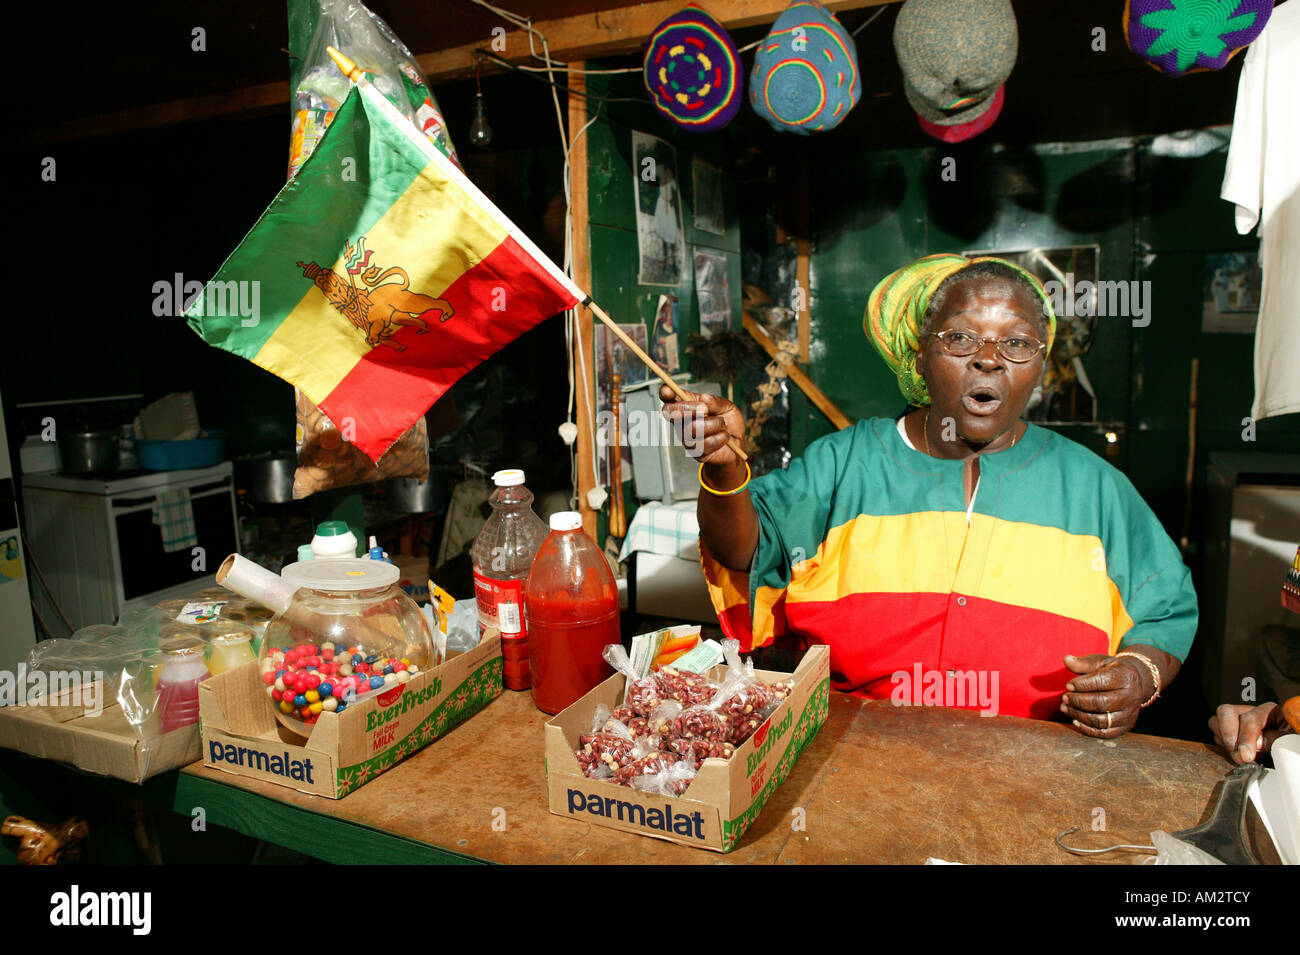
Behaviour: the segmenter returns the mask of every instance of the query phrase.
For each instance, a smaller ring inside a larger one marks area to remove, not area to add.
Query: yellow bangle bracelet
[[[708,486],[705,482],[703,476],[704,463],[699,466],[698,479],[700,484],[703,489],[716,496],[729,496],[737,494],[744,490],[750,482],[752,476],[752,472],[748,462],[743,462],[746,469],[746,477],[744,482],[736,488],[728,491],[718,491]]]

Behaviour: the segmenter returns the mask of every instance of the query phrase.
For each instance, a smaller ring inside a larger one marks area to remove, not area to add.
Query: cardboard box
[[[415,557],[404,555],[399,555],[392,558],[392,563],[397,566],[401,575],[398,585],[404,592],[419,604],[424,604],[431,601],[428,584],[430,564],[430,556]]]
[[[829,649],[819,645],[808,650],[794,672],[794,691],[729,759],[707,759],[682,797],[667,797],[583,776],[574,754],[581,734],[588,733],[596,706],[602,703],[614,708],[622,703],[626,677],[617,673],[546,724],[546,767],[551,812],[586,822],[721,852],[731,851],[827,718],[829,707]],[[760,678],[769,683],[791,678],[789,674],[759,670]]]
[[[137,783],[163,772],[197,761],[200,757],[198,726],[189,726],[149,740],[148,745],[132,726],[115,700],[105,700],[99,715],[86,715],[85,707],[63,698],[39,697],[26,703],[0,708],[0,746],[38,757],[68,763],[84,771]],[[103,700],[103,684],[97,684],[92,699]]]
[[[206,766],[332,798],[340,798],[379,775],[432,742],[488,704],[503,691],[500,634],[490,629],[478,647],[448,658],[445,663],[348,707],[342,714],[324,712],[307,741],[283,728],[275,716],[257,664],[252,662],[200,683],[202,758]]]

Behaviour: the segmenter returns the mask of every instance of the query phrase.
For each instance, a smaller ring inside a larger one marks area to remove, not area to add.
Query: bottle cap
[[[251,643],[253,634],[250,629],[240,626],[230,626],[211,635],[211,643],[225,646],[236,646],[240,643]]]
[[[316,535],[323,537],[341,536],[348,533],[348,526],[345,521],[335,520],[321,522],[316,529]]]
[[[161,648],[162,653],[168,657],[185,658],[203,653],[204,645],[203,641],[195,636],[177,636],[162,643]]]
[[[525,472],[520,469],[507,469],[498,471],[493,474],[493,481],[497,487],[522,485],[525,480]]]
[[[315,555],[310,544],[306,544],[298,546],[298,560],[302,561],[315,559]]]
[[[549,521],[550,529],[558,531],[570,531],[580,529],[583,525],[581,514],[577,512],[568,511],[566,512],[558,512],[551,515]]]

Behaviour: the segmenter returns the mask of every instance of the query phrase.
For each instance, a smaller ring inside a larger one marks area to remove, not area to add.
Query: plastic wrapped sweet
[[[728,759],[792,692],[793,680],[767,684],[758,677],[750,661],[741,662],[737,640],[726,640],[723,647],[728,666],[720,681],[666,666],[640,677],[622,645],[609,645],[604,658],[626,678],[625,702],[616,708],[598,707],[593,720],[592,733],[581,735],[575,756],[585,776],[668,796],[682,796],[706,758]]]
[[[416,674],[443,663],[428,624],[416,603],[398,587],[399,569],[387,562],[359,559],[301,561],[283,568],[282,577],[299,588],[287,607],[268,625],[259,660],[268,697],[282,726],[307,738],[324,712],[340,712],[386,687],[407,682]]]

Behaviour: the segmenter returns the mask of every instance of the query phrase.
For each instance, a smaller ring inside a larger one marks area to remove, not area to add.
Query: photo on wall
[[[723,236],[726,232],[723,193],[723,174],[720,168],[695,157],[692,161],[693,224],[695,229]]]
[[[651,373],[641,361],[602,323],[594,327],[597,430],[603,422],[608,422],[612,406],[612,386],[614,373],[620,376],[620,388],[646,381]],[[622,470],[624,480],[630,480],[633,472],[630,452],[626,439],[626,402],[621,393],[619,414],[622,454]],[[647,352],[647,331],[645,325],[639,322],[634,324],[619,324],[619,328],[643,350]],[[600,486],[607,486],[610,478],[610,452],[599,454],[599,470],[597,481]],[[604,447],[612,447],[612,435],[605,435],[609,442]]]
[[[652,345],[651,356],[670,375],[681,371],[680,360],[678,322],[678,299],[674,296],[660,295],[657,304],[651,341]]]
[[[694,253],[694,271],[696,294],[699,311],[700,334],[709,337],[730,327],[731,321],[731,308],[728,281],[728,255],[723,252],[697,249]]]
[[[638,284],[677,286],[683,281],[686,272],[681,190],[677,175],[675,148],[657,137],[634,130],[632,134],[639,267]]]
[[[1202,318],[1202,331],[1209,333],[1253,333],[1256,327],[1262,284],[1262,270],[1257,253],[1223,253],[1205,255]]]

